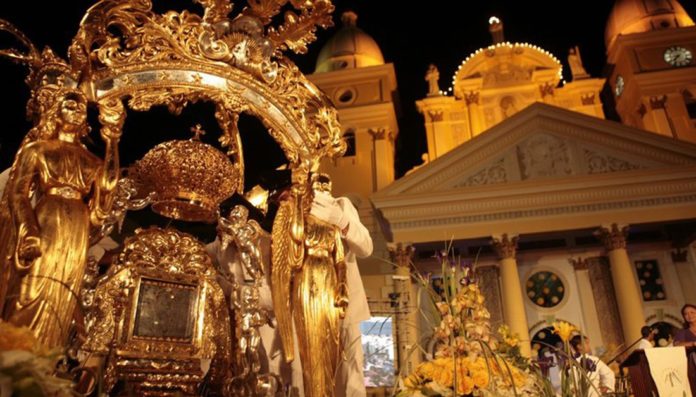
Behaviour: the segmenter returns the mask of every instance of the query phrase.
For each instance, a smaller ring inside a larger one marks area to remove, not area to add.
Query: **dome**
[[[384,59],[381,51],[374,39],[356,26],[357,16],[353,11],[343,12],[341,17],[343,25],[327,43],[322,48],[317,59],[315,72],[326,72],[339,70],[379,65],[384,65]]]
[[[693,26],[694,22],[677,0],[617,0],[609,16],[606,27],[605,34],[605,42],[607,50],[611,47],[618,36],[628,34],[644,32],[661,29],[678,27]]]

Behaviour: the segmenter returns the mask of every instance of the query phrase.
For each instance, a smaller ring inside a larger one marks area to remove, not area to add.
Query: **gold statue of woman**
[[[105,219],[110,209],[112,192],[118,179],[119,167],[117,144],[123,119],[117,112],[103,111],[99,119],[105,126],[100,133],[106,144],[106,153],[103,161],[85,148],[79,141],[88,131],[86,118],[87,100],[81,92],[71,89],[57,91],[55,99],[37,125],[39,139],[24,145],[17,154],[13,168],[12,177],[5,196],[15,233],[0,241],[1,270],[12,275],[2,278],[9,281],[1,318],[18,326],[28,326],[42,345],[50,348],[67,345],[70,326],[77,304],[87,260],[91,226],[99,226]],[[93,191],[88,204],[84,200]],[[32,196],[37,200],[32,206]]]
[[[348,304],[346,278],[346,267],[340,232],[335,225],[325,222],[310,214],[302,221],[303,201],[312,197],[300,189],[288,195],[281,203],[273,228],[273,252],[272,285],[275,312],[287,362],[294,360],[294,349],[292,337],[293,323],[296,330],[302,368],[305,397],[323,397],[334,395],[335,376],[340,357],[340,324]],[[330,192],[331,184],[325,175],[314,175],[312,182],[313,192]]]

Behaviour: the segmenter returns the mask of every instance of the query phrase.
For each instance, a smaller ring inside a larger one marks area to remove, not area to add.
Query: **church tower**
[[[393,96],[396,90],[396,79],[393,64],[385,64],[381,50],[375,40],[356,26],[357,16],[354,12],[349,11],[342,14],[343,25],[323,47],[317,60],[315,73],[309,76],[310,80],[329,96],[339,111],[339,117],[348,146],[345,156],[335,161],[327,161],[321,169],[331,175],[335,193],[341,195],[356,195],[365,200],[372,193],[390,184],[394,179],[394,143],[398,130],[393,100]]]
[[[610,69],[609,80],[616,103],[616,109],[625,124],[682,140],[696,142],[696,48],[696,28],[693,21],[677,0],[617,0],[610,14],[605,31],[605,41]]]
[[[362,222],[371,232],[375,245],[375,256],[388,257],[384,238],[369,200],[371,194],[391,184],[395,178],[394,160],[395,152],[395,140],[398,134],[398,128],[395,107],[393,100],[397,87],[393,63],[385,63],[381,50],[373,38],[357,27],[357,16],[352,10],[342,14],[342,26],[328,41],[321,50],[317,60],[315,73],[307,77],[329,96],[338,110],[339,118],[348,147],[344,157],[333,160],[325,160],[321,165],[321,171],[331,175],[334,195],[349,197],[360,213]]]

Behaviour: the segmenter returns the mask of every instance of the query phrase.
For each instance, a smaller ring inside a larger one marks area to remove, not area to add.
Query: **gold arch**
[[[281,53],[281,49],[294,48],[313,39],[313,29],[301,34],[295,33],[287,39],[272,27],[264,27],[265,11],[252,9],[232,19],[228,18],[232,5],[225,1],[200,1],[205,11],[203,17],[185,10],[181,12],[169,11],[164,14],[153,13],[151,1],[128,1],[102,0],[88,10],[70,47],[69,53],[71,67],[81,75],[80,83],[89,98],[100,106],[115,99],[126,100],[131,109],[145,111],[155,105],[166,105],[175,112],[191,102],[206,100],[214,102],[230,115],[216,114],[221,125],[225,131],[236,130],[236,115],[246,112],[260,119],[283,150],[293,169],[301,163],[310,164],[302,168],[315,169],[322,157],[339,155],[345,150],[336,110],[324,94],[305,77],[294,64]],[[306,12],[314,16],[320,26],[324,17],[330,14],[331,9],[311,9]],[[292,32],[292,26],[284,26],[283,32]],[[229,136],[238,143],[238,137]]]

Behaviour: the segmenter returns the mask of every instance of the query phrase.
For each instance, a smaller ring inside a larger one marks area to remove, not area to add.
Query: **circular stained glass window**
[[[557,306],[563,299],[565,292],[565,287],[560,277],[552,272],[548,271],[540,271],[535,273],[527,280],[526,287],[526,292],[529,299],[535,304],[544,308],[549,308]]]

